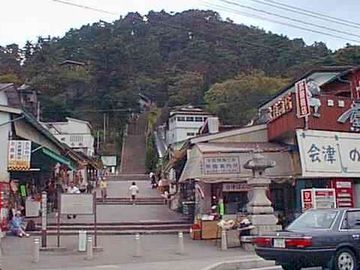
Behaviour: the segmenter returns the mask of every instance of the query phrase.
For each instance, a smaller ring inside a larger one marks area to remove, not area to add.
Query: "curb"
[[[202,270],[227,270],[244,269],[251,270],[249,269],[266,270],[278,270],[283,269],[279,266],[276,266],[274,262],[275,261],[267,261],[259,257],[255,256],[252,257],[252,258],[236,260],[231,261],[219,262],[205,268],[201,269]]]

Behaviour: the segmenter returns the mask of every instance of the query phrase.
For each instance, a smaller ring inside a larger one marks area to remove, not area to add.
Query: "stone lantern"
[[[266,193],[268,188],[271,181],[265,174],[266,169],[274,167],[276,164],[276,162],[266,158],[258,151],[254,153],[253,158],[247,161],[244,165],[244,169],[251,169],[253,174],[251,179],[247,181],[248,185],[250,188],[249,201],[247,207],[248,217],[252,223],[256,228],[250,233],[255,234],[260,234],[281,229],[282,226],[276,225],[278,220],[274,214],[274,210],[271,204],[271,202],[268,198]]]

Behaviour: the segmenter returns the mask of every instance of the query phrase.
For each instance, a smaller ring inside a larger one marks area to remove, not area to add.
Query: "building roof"
[[[258,143],[248,142],[234,143],[236,142],[219,142],[213,143],[200,143],[196,144],[196,145],[202,153],[215,153],[224,152],[229,153],[234,152],[238,153],[245,152],[253,152],[259,150],[266,152],[286,152],[290,150],[289,146],[279,144],[263,142]]]
[[[15,85],[12,83],[0,83],[0,91],[2,91],[10,87],[11,87]]]
[[[74,65],[85,66],[86,64],[87,63],[71,60],[66,60],[58,64],[61,65],[65,65],[69,64],[70,65]]]
[[[211,113],[207,112],[200,108],[197,108],[193,106],[189,105],[190,106],[175,107],[171,109],[170,113],[170,117],[171,117],[178,114],[191,114],[198,115],[196,114],[203,115],[212,115]]]
[[[221,131],[216,133],[210,134],[202,134],[195,137],[189,139],[190,144],[192,144],[209,141],[210,140],[224,138],[237,135],[244,134],[260,130],[266,129],[268,127],[264,124],[260,125],[256,125],[248,127],[239,128],[226,131]]]
[[[301,80],[306,79],[312,79],[317,82],[319,86],[320,86],[328,82],[333,80],[338,77],[346,74],[352,70],[355,66],[329,66],[325,67],[322,67],[310,70],[308,72],[292,81],[292,82],[276,93],[264,102],[260,104],[259,109],[266,108],[270,107],[274,101],[276,103],[276,99],[287,94],[295,91],[295,83]]]

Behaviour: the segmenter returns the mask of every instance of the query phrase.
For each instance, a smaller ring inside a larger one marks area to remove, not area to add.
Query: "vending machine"
[[[10,188],[9,183],[4,182],[0,182],[0,227],[1,231],[3,231],[7,230],[8,224],[9,204],[10,192]]]

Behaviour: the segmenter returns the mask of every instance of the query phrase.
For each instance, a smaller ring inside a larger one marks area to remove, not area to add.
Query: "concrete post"
[[[87,245],[86,249],[87,251],[86,260],[92,260],[93,258],[93,245],[92,236],[88,236],[87,239]]]
[[[135,257],[140,257],[142,256],[142,252],[141,241],[140,234],[138,233],[136,234],[135,235]]]
[[[33,257],[32,262],[34,263],[38,263],[40,258],[40,239],[36,238],[34,239],[33,250]]]
[[[221,235],[221,250],[223,250],[223,251],[228,249],[227,246],[227,236],[226,229],[222,228]]]
[[[47,205],[47,194],[44,190],[44,192],[42,192],[42,197],[41,204],[42,208],[41,215],[41,236],[42,242],[41,240],[42,247],[47,247],[47,210],[48,212]]]
[[[181,232],[178,232],[178,254],[184,254],[184,243],[183,232],[179,231]]]
[[[86,251],[87,245],[87,232],[85,230],[81,230],[79,231],[78,242],[78,251],[82,252]]]

